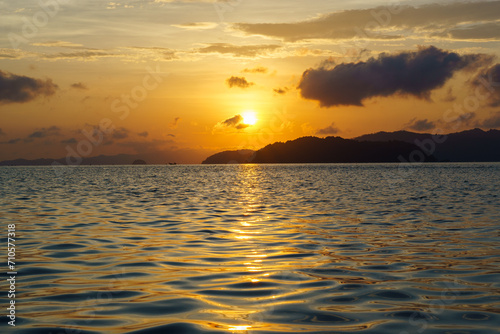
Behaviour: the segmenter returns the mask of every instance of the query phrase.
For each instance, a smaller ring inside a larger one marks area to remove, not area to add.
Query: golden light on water
[[[229,330],[236,331],[245,331],[250,329],[252,327],[248,325],[243,325],[241,326],[235,326],[229,327]]]

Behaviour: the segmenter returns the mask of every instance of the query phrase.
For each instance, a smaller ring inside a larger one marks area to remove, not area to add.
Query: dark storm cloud
[[[340,64],[332,68],[323,68],[309,69],[304,72],[298,87],[303,98],[318,101],[322,107],[327,107],[343,105],[351,105],[362,106],[364,100],[378,96],[385,97],[393,95],[407,95],[428,99],[432,90],[442,87],[456,72],[467,67],[476,68],[491,61],[491,57],[480,54],[461,55],[431,46],[424,48],[420,48],[416,51],[409,51],[396,54],[382,54],[377,58],[370,58],[366,62],[348,63]]]
[[[5,135],[5,134],[1,128],[0,129],[0,135]]]
[[[249,82],[243,77],[239,77],[233,76],[226,80],[226,82],[230,88],[234,87],[247,88],[255,84],[251,82]]]
[[[328,126],[324,128],[320,129],[316,132],[316,135],[331,135],[336,134],[341,131],[335,126],[334,122],[332,122],[331,125]]]
[[[28,102],[40,96],[50,96],[54,94],[59,87],[53,83],[51,79],[44,80],[31,78],[26,76],[21,76],[6,72],[0,71],[0,104],[13,103],[21,103]]]
[[[414,118],[407,124],[406,128],[412,130],[421,132],[431,130],[435,128],[436,126],[434,122],[430,121],[427,119],[418,120]]]

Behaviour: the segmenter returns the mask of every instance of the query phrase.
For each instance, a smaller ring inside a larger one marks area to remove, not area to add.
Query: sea
[[[262,333],[465,334],[500,333],[500,163],[431,163],[425,164],[180,165],[39,167],[0,167],[0,215],[2,242],[1,333],[39,334],[118,333],[141,334]]]

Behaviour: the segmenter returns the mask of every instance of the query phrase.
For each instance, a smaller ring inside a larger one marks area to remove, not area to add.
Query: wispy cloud
[[[336,134],[340,132],[340,130],[336,127],[334,122],[333,121],[330,125],[324,128],[320,129],[316,132],[316,135],[332,135]]]
[[[201,53],[205,53],[226,54],[231,55],[235,57],[255,57],[259,55],[264,55],[281,47],[282,46],[274,44],[258,45],[237,45],[225,43],[212,43],[205,47],[197,49],[197,52]]]
[[[204,30],[217,28],[218,24],[214,22],[191,22],[193,23],[173,24],[172,25],[172,26],[185,29],[192,30]]]
[[[268,68],[266,67],[259,66],[259,67],[250,68],[246,68],[243,70],[241,71],[244,73],[257,73],[264,74],[268,72]]]
[[[433,4],[416,7],[410,6],[392,6],[336,12],[320,16],[311,20],[287,23],[234,23],[233,28],[244,32],[250,35],[261,35],[292,42],[304,40],[321,39],[339,40],[356,38],[389,40],[394,39],[400,39],[404,36],[413,36],[413,38],[442,37],[457,39],[473,39],[500,40],[500,31],[498,24],[498,14],[500,10],[500,1],[476,1],[472,2],[453,2],[442,4]]]
[[[419,120],[415,118],[409,121],[405,126],[405,128],[416,131],[421,132],[428,131],[433,129],[436,128],[436,124],[434,122],[430,121],[427,119],[421,119]]]

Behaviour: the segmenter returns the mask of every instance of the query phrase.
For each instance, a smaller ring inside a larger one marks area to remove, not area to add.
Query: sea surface
[[[7,255],[2,255],[3,268],[1,333],[41,334],[88,333],[161,333],[172,334],[227,333],[378,333],[382,334],[437,333],[499,333],[500,321],[500,163],[442,164],[414,165],[389,164],[128,166],[34,167],[0,167],[0,220],[2,228],[2,250],[6,253],[7,224],[16,224],[16,327],[7,324]]]

